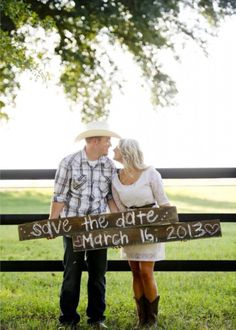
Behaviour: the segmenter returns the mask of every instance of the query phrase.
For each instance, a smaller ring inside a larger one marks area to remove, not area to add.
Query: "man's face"
[[[108,151],[110,146],[111,146],[111,138],[109,137],[99,137],[101,138],[97,139],[97,150],[98,150],[100,155],[103,156],[104,156],[108,155]]]

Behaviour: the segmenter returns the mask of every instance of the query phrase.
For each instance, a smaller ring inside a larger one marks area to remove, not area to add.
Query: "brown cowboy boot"
[[[146,323],[147,322],[146,311],[146,299],[144,295],[139,299],[138,299],[134,297],[136,303],[138,318],[139,319],[137,325],[133,328],[135,329],[139,329],[143,327]]]
[[[145,324],[149,327],[152,327],[157,328],[157,324],[158,310],[158,305],[160,297],[161,296],[157,296],[153,302],[149,302],[147,298],[145,298],[147,318],[147,323]]]

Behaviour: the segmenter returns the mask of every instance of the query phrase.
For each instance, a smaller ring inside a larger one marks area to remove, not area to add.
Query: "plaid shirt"
[[[114,163],[107,157],[103,156],[99,158],[95,166],[89,164],[85,150],[81,150],[79,152],[69,155],[62,160],[56,173],[55,180],[53,201],[58,202],[63,202],[65,205],[60,217],[77,216],[81,216],[89,214],[98,214],[106,212],[107,204],[107,200],[112,199],[111,190],[111,180],[116,171]]]

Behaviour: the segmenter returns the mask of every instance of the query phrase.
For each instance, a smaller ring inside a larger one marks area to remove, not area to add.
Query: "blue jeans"
[[[104,312],[106,307],[105,300],[105,286],[106,284],[105,275],[107,267],[107,250],[103,249],[87,251],[75,252],[73,250],[72,239],[69,237],[63,237],[64,243],[64,274],[60,297],[60,301],[61,315],[59,319],[61,323],[78,323],[80,320],[80,315],[76,311],[79,303],[80,295],[80,290],[82,270],[84,263],[86,262],[88,269],[88,281],[87,286],[88,296],[87,315],[89,324],[99,321],[103,321],[105,319]]]

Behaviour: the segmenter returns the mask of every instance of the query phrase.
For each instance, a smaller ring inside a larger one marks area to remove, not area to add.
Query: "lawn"
[[[236,279],[234,273],[194,273],[156,272],[155,274],[161,297],[160,306],[159,329],[175,330],[200,330],[207,329],[221,330],[236,329],[236,298]],[[47,273],[1,273],[1,325],[0,329],[56,329],[57,321],[59,292],[63,273]],[[166,190],[171,203],[177,206],[178,212],[191,212],[202,213],[206,212],[223,213],[236,213],[236,188],[235,181],[225,184],[218,180],[211,184],[202,183],[194,184],[186,180],[184,184],[175,185],[171,182],[166,182]],[[183,242],[174,242],[166,244],[166,259],[181,259],[213,259],[217,260],[230,259],[235,259],[236,253],[235,245],[236,227],[233,223],[222,223],[222,238],[216,238]],[[130,272],[123,272],[117,273],[107,272],[107,308],[106,312],[108,329],[132,329],[136,321],[135,308],[132,293]],[[11,260],[62,259],[63,253],[61,237],[50,241],[44,239],[18,242],[17,226],[1,226],[1,260]],[[0,213],[33,213],[48,213],[52,188],[24,189],[2,189],[0,193]],[[82,329],[87,329],[85,313],[86,307],[86,284],[87,274],[83,273],[80,309],[82,317],[81,323]],[[119,259],[119,249],[109,249],[109,259]]]

